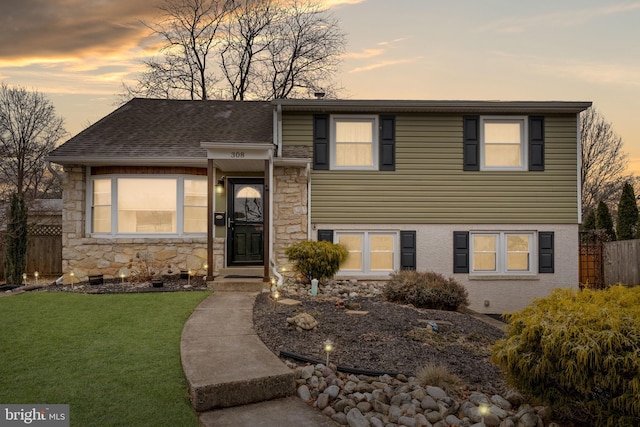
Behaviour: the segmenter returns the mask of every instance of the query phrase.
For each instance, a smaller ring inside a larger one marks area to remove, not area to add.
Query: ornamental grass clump
[[[497,342],[492,349],[492,361],[502,368],[511,384],[551,407],[556,418],[583,425],[630,426],[640,425],[640,287],[630,288],[618,285],[604,290],[589,290],[577,291],[566,289],[555,290],[550,296],[536,300],[524,310],[506,315],[509,322],[508,337]]]
[[[453,395],[458,393],[462,384],[462,380],[456,375],[451,373],[446,366],[439,364],[429,363],[420,369],[416,375],[416,377],[421,386],[425,387],[430,386],[440,387],[442,389],[450,395]]]
[[[388,301],[406,304],[411,304],[419,308],[423,308],[454,311],[469,305],[468,298],[468,293],[466,289],[452,278],[446,278],[442,275],[434,272],[420,272],[409,270],[403,270],[392,274],[390,279],[384,289],[383,295]]]
[[[295,270],[306,278],[308,284],[313,278],[323,281],[327,279],[331,279],[338,271],[341,263],[347,259],[348,253],[347,249],[342,245],[333,243],[326,241],[301,241],[288,247],[285,252],[290,262],[292,262]]]

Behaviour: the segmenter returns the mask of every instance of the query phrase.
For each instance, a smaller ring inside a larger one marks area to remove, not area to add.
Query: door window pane
[[[263,188],[263,184],[243,184],[241,185],[234,185],[234,220],[242,222],[263,222],[263,199],[262,194]]]
[[[176,179],[160,179],[120,178],[118,182],[118,233],[176,233],[176,225],[177,183]]]

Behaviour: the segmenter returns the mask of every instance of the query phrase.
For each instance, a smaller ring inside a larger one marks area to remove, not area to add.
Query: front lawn
[[[86,426],[199,426],[198,420],[189,402],[187,386],[180,360],[180,337],[184,323],[195,308],[210,292],[185,292],[102,295],[36,292],[22,295],[0,298],[0,402],[4,404],[70,404],[71,425]]]

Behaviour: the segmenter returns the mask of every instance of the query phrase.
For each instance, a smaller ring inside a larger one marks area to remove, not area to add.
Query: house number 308
[[[245,157],[245,153],[243,152],[231,152],[231,158],[243,158]]]

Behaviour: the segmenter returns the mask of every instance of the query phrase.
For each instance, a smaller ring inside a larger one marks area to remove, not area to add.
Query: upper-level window
[[[522,117],[481,117],[481,170],[526,170],[527,166],[526,156],[527,140],[526,118]]]
[[[378,134],[377,117],[373,116],[332,116],[331,125],[331,142],[332,146],[331,153],[331,169],[378,169]]]
[[[128,177],[108,176],[96,176],[91,182],[93,189],[91,224],[91,233],[119,235],[141,234],[152,235],[206,233],[207,189],[206,177],[166,176],[132,176]]]

